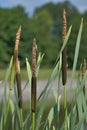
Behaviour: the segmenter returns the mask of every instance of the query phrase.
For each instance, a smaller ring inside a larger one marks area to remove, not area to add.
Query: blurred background
[[[67,31],[69,28],[71,24],[72,26],[72,32],[70,36],[67,48],[67,56],[68,68],[71,69],[72,67],[77,36],[79,29],[80,23],[82,17],[84,20],[84,24],[82,37],[81,42],[79,58],[77,68],[78,70],[80,67],[80,65],[85,57],[87,59],[86,51],[87,53],[87,0],[71,0],[67,1],[61,0],[43,0],[45,1],[39,0],[0,0],[0,69],[2,69],[6,68],[10,60],[13,53],[14,46],[16,33],[19,26],[22,25],[22,30],[19,48],[19,58],[21,62],[21,67],[24,68],[26,67],[25,60],[26,56],[28,58],[31,63],[31,59],[32,43],[34,38],[36,38],[37,42],[37,46],[38,48],[36,53],[41,52],[45,54],[42,64],[42,68],[51,68],[55,63],[57,56],[58,53],[62,45],[62,16],[63,8],[65,8],[67,13]]]

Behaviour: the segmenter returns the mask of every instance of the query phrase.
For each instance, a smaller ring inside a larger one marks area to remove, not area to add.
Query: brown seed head
[[[35,77],[36,77],[36,51],[37,49],[36,40],[35,37],[33,41],[32,54],[32,76]]]
[[[15,46],[14,50],[17,50],[18,52],[18,47],[20,38],[21,30],[21,26],[20,26],[16,34],[16,37]]]
[[[64,8],[63,11],[63,23],[62,36],[62,42],[64,42],[66,35],[66,27],[67,29],[66,24],[67,24],[66,21],[66,12]]]
[[[19,73],[20,72],[19,67],[18,54],[18,49],[20,37],[21,31],[21,26],[20,26],[16,34],[16,38],[14,50],[14,60],[16,73]]]

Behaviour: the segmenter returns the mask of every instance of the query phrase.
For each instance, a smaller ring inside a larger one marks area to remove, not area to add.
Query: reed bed
[[[37,99],[37,83],[39,71],[42,60],[44,60],[44,54],[39,53],[37,58],[36,51],[38,48],[36,44],[36,39],[33,40],[32,49],[32,64],[30,64],[28,59],[26,57],[26,68],[27,72],[26,75],[28,75],[28,80],[31,91],[30,95],[29,106],[26,116],[24,116],[23,106],[24,104],[22,100],[23,98],[22,94],[21,81],[21,73],[20,64],[18,56],[18,49],[21,38],[20,33],[21,35],[21,25],[19,28],[16,35],[16,39],[15,43],[14,52],[7,70],[6,73],[4,81],[4,89],[3,98],[0,108],[1,106],[0,113],[0,130],[41,130],[39,129],[46,130],[84,130],[84,127],[87,122],[87,110],[86,93],[86,89],[84,89],[87,78],[86,64],[86,60],[84,60],[84,64],[82,68],[82,73],[78,74],[77,82],[75,92],[75,101],[69,112],[67,110],[67,93],[66,88],[67,88],[66,84],[67,80],[67,58],[66,49],[71,32],[72,27],[70,27],[67,32],[66,21],[66,12],[64,8],[63,13],[63,22],[62,41],[62,45],[60,51],[57,56],[57,58],[52,69],[52,71],[48,79],[47,83],[44,87],[39,97]],[[76,43],[75,52],[73,63],[72,73],[71,78],[71,82],[70,86],[72,90],[72,86],[75,74],[78,58],[82,32],[83,26],[83,20],[82,18],[79,30],[77,35],[77,39]],[[53,104],[50,108],[48,113],[44,121],[42,120],[44,116],[44,113],[47,101],[48,101],[48,97],[51,85],[50,85],[55,79],[56,77],[58,80],[58,85],[56,86],[56,90],[53,90],[54,99],[53,100]],[[61,110],[61,104],[60,106],[61,100],[60,87],[64,87],[64,107],[63,112],[64,110],[64,116],[62,115]],[[15,102],[13,101],[11,95],[13,89],[15,97]],[[9,81],[9,95],[7,95],[7,85]],[[60,122],[61,116],[62,116],[63,120],[61,124]],[[37,110],[38,104],[39,104],[38,112]],[[61,72],[62,74],[62,80],[61,77]],[[26,90],[26,85],[25,88]]]

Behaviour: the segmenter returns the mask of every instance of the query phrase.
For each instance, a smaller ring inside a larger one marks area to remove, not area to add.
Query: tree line
[[[86,51],[87,45],[86,40],[87,42],[87,35],[86,31],[87,25],[87,11],[86,11],[82,14],[78,11],[76,7],[74,6],[69,2],[58,3],[56,4],[50,2],[50,3],[47,4],[41,7],[36,9],[32,17],[28,17],[30,16],[26,13],[24,8],[20,6],[14,7],[9,9],[5,8],[0,8],[0,68],[5,68],[9,62],[10,59],[13,54],[14,46],[15,42],[15,38],[17,30],[20,25],[22,26],[22,31],[20,40],[19,51],[19,58],[21,62],[21,66],[24,67],[25,67],[25,58],[27,57],[31,63],[31,52],[33,39],[36,38],[37,44],[37,53],[40,52],[45,53],[44,58],[42,63],[42,67],[50,67],[54,65],[57,57],[57,55],[62,45],[62,14],[63,8],[65,8],[67,13],[67,27],[68,29],[71,24],[72,26],[72,32],[70,36],[68,45],[67,50],[67,54],[68,67],[70,68],[72,67],[74,55],[75,47],[76,40],[79,29],[81,19],[83,16],[84,20],[83,34],[82,36],[80,50],[79,58],[77,67],[79,68],[81,63],[85,57],[87,59]]]

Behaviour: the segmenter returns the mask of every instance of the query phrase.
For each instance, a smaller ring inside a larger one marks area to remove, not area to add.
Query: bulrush
[[[21,26],[20,26],[16,35],[16,38],[14,52],[14,58],[13,58],[15,66],[16,76],[17,84],[18,98],[18,102],[19,108],[22,108],[22,96],[21,83],[20,69],[20,66],[18,58],[18,49],[20,37],[21,31]]]
[[[66,84],[67,76],[67,71],[66,58],[66,45],[62,53],[62,82],[64,86]],[[66,12],[64,8],[63,13],[63,23],[62,36],[62,44],[64,42],[66,35],[66,29],[67,31],[66,27],[67,29],[66,25],[67,27],[66,19]]]
[[[64,118],[66,119],[67,114],[67,110],[66,107],[67,109],[66,104],[66,85],[67,75],[67,71],[66,58],[66,45],[62,53],[62,83],[64,87]],[[63,13],[63,23],[62,36],[62,43],[63,43],[66,37],[66,27],[67,29],[66,24],[66,12],[64,8]],[[67,130],[67,123],[65,120],[64,125],[64,130]]]
[[[36,108],[36,51],[37,47],[36,43],[36,39],[34,38],[32,50],[32,79],[31,92],[31,104],[32,118],[32,130],[35,130],[35,122]]]
[[[86,61],[85,58],[83,63],[82,70],[82,80],[83,80],[86,70]],[[83,92],[85,95],[85,84],[83,87]]]

